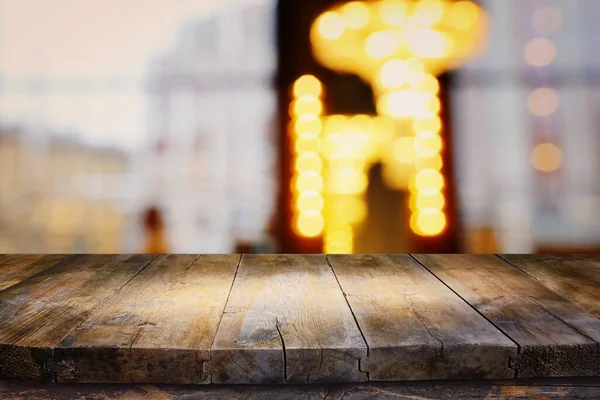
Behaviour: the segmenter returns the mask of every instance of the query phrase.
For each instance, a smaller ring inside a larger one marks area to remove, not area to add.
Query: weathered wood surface
[[[502,255],[501,257],[525,272],[548,288],[580,305],[590,313],[600,318],[600,255]]]
[[[244,255],[211,351],[211,360],[205,364],[212,375],[212,381],[216,383],[301,383],[366,381],[367,375],[359,370],[359,360],[367,355],[367,348],[331,269],[324,255],[287,256],[281,255],[264,256]]]
[[[361,370],[368,372],[370,381],[477,378],[482,379],[506,379],[514,377],[515,371],[509,368],[509,360],[517,356],[517,345],[508,338],[408,255],[374,256],[330,255],[329,260],[369,346],[369,355],[361,364]]]
[[[42,379],[66,382],[223,383],[322,383],[409,379],[494,378],[511,377],[516,369],[518,377],[600,376],[600,320],[595,312],[600,289],[597,272],[599,256],[554,257],[550,256],[484,256],[424,255],[360,256],[294,255],[236,256],[201,255],[113,255],[75,256],[0,255],[0,281],[12,283],[0,292],[0,379]]]
[[[4,290],[68,258],[66,255],[0,255],[0,291]]]
[[[103,382],[184,383],[189,384],[210,383],[210,378],[203,370],[203,363],[210,358],[210,349],[233,281],[240,255],[162,255],[157,258],[118,293],[99,308],[82,324],[65,338],[54,350],[58,382]]]
[[[5,290],[0,292],[0,379],[14,378],[31,380],[49,378],[47,374],[47,363],[52,361],[52,350],[66,335],[87,318],[90,313],[123,286],[151,260],[152,256],[135,255],[131,256],[118,255],[107,256],[95,255],[93,256],[78,256],[43,271]]]
[[[17,382],[0,382],[0,398],[27,400],[48,400],[52,399],[77,400],[108,400],[112,399],[129,400],[189,400],[193,399],[214,400],[226,399],[245,400],[271,400],[276,399],[299,400],[412,400],[467,399],[487,400],[510,399],[533,399],[540,400],[563,399],[584,399],[588,400],[600,398],[600,380],[562,380],[522,381],[445,381],[394,383],[325,385],[287,385],[271,386],[244,385],[230,386],[225,385],[201,386],[191,386],[120,384],[97,385],[83,384],[74,385],[64,384],[36,385]]]
[[[515,365],[519,377],[600,376],[600,320],[587,312],[576,304],[550,290],[520,270],[494,255],[415,255],[416,258],[447,285],[485,316],[520,346],[520,352]]]

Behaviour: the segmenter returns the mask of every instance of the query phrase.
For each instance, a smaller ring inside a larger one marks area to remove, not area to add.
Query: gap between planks
[[[477,308],[472,305],[465,299],[456,291],[441,279],[428,268],[425,264],[420,262],[413,254],[408,254],[412,259],[420,265],[429,273],[439,281],[450,290],[459,298],[482,317],[489,323],[493,326],[507,338],[517,346],[517,351],[519,355],[521,352],[521,346],[515,341],[502,329],[491,321],[487,316],[480,312]],[[507,367],[514,370],[514,376],[516,380],[518,371],[514,365],[515,360],[511,358]]]
[[[332,271],[338,285],[341,291],[353,317],[357,327],[362,337],[366,347],[367,353],[365,358],[368,358],[370,353],[370,348],[365,336],[353,310],[347,298],[347,295],[339,281],[338,277],[333,267],[330,262],[329,255],[326,255],[326,260],[329,266]],[[360,358],[358,362],[358,367],[359,371],[365,373],[368,381],[370,381],[370,372],[362,371],[361,366],[362,361],[363,362],[364,358]]]

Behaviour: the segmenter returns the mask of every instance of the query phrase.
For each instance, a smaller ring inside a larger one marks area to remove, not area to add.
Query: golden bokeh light
[[[406,20],[408,16],[407,4],[398,1],[390,0],[384,0],[379,3],[379,15],[382,21],[387,25],[397,27],[402,25]]]
[[[404,164],[410,164],[414,163],[417,156],[415,150],[414,137],[399,137],[393,142],[392,153],[397,162]]]
[[[428,26],[434,25],[439,22],[444,14],[444,2],[441,0],[421,0],[415,5],[415,9],[413,14],[413,18],[415,22]]]
[[[295,186],[296,190],[300,193],[308,191],[316,191],[320,192],[323,188],[323,180],[321,176],[317,172],[313,171],[307,171],[309,172],[304,172],[297,176],[294,187]]]
[[[341,8],[341,12],[345,25],[349,29],[354,30],[358,30],[364,27],[368,23],[370,11],[366,4],[362,2],[358,1],[354,1],[347,3]]]
[[[300,173],[307,172],[311,171],[320,172],[322,168],[322,162],[321,158],[317,152],[302,152],[297,158],[295,163],[296,171]]]
[[[311,45],[316,59],[324,66],[337,72],[356,74],[372,86],[378,115],[386,119],[379,121],[363,116],[359,118],[338,116],[325,118],[320,154],[324,159],[323,169],[326,227],[324,234],[325,249],[351,250],[353,246],[351,234],[335,236],[329,228],[333,221],[327,220],[332,215],[340,215],[328,202],[334,198],[352,198],[358,204],[364,205],[363,196],[368,184],[366,172],[374,162],[382,161],[384,183],[393,188],[410,190],[412,211],[411,228],[421,236],[436,236],[443,232],[447,223],[445,212],[446,199],[442,191],[445,185],[441,152],[444,144],[440,136],[443,128],[439,115],[441,111],[440,86],[437,76],[449,69],[457,68],[482,50],[486,39],[487,14],[475,2],[464,0],[377,0],[366,2],[354,1],[345,4],[335,5],[317,19],[311,30]],[[528,51],[530,62],[542,64],[541,57],[553,58],[544,53],[543,45],[534,43]],[[530,102],[534,113],[549,112],[548,102],[540,105],[535,93]],[[305,118],[315,118],[313,109],[306,107]],[[346,216],[346,229],[353,230]],[[347,211],[340,205],[337,210]],[[303,144],[302,149],[312,148]],[[343,212],[341,218],[351,212]]]
[[[318,22],[318,28],[319,32],[323,38],[330,40],[335,40],[340,38],[343,34],[345,30],[345,23],[343,18],[336,12],[327,12],[319,17]]]
[[[319,212],[323,210],[324,204],[324,200],[322,196],[317,192],[304,192],[297,198],[296,205],[299,212],[317,211]]]
[[[456,2],[451,5],[449,13],[449,19],[451,23],[456,29],[463,30],[467,30],[472,28],[477,22],[480,17],[481,12],[479,7],[471,1],[465,1],[461,0]]]
[[[525,49],[525,61],[530,65],[536,67],[543,67],[548,65],[554,61],[557,55],[557,48],[553,41],[546,38],[536,38],[528,43]]]
[[[413,213],[418,212],[425,209],[434,209],[443,210],[445,206],[446,202],[444,195],[442,193],[434,191],[430,192],[421,192],[414,196],[411,196],[410,203],[410,208]]]
[[[415,179],[415,188],[419,191],[423,191],[427,189],[431,189],[441,191],[445,185],[445,181],[443,175],[439,171],[432,169],[426,169],[418,172]]]
[[[322,110],[322,106],[321,102],[317,96],[311,95],[305,95],[300,97],[294,101],[292,106],[293,112],[296,116],[308,115],[313,116],[317,116],[321,114]]]
[[[555,113],[560,104],[560,99],[558,94],[553,88],[537,88],[529,95],[528,102],[528,106],[531,113],[536,116],[541,117],[546,117]]]
[[[293,93],[296,98],[300,98],[307,95],[310,95],[318,97],[322,94],[322,85],[320,81],[316,77],[312,75],[305,75],[296,80],[293,87]]]
[[[435,117],[423,119],[417,118],[413,121],[413,128],[415,132],[428,131],[435,132],[433,133],[437,134],[441,131],[442,125],[441,119],[437,116],[433,116]]]
[[[320,154],[320,138],[323,126],[319,115],[323,112],[323,105],[319,97],[322,93],[323,89],[319,80],[311,75],[304,75],[297,79],[292,88],[294,98],[290,106],[291,125],[292,147],[294,151],[293,160],[294,171],[291,183],[291,188],[295,206],[294,229],[299,235],[310,238],[319,236],[322,232],[324,227],[324,218],[322,212],[324,205],[324,200],[322,194],[324,184],[321,174],[323,167],[323,161]]]
[[[429,28],[423,28],[425,29],[420,29],[413,32],[408,36],[409,43],[412,53],[419,57],[427,59],[430,58],[442,58],[448,55],[452,51],[450,38],[445,36],[442,32]]]
[[[412,215],[410,224],[414,232],[422,236],[436,236],[442,233],[446,229],[447,220],[444,213],[438,209],[434,208],[427,208],[417,212]]]
[[[434,131],[420,131],[417,135],[414,141],[414,149],[416,154],[420,157],[433,157],[439,153],[442,148],[442,141],[441,137],[437,135]]]
[[[295,225],[298,233],[303,236],[308,237],[315,237],[319,236],[322,232],[325,224],[323,217],[319,212],[315,211],[305,212],[298,215],[296,221]]]
[[[397,50],[400,45],[400,36],[394,31],[377,31],[368,36],[365,42],[365,51],[370,56],[377,59],[384,58],[392,55]]]
[[[300,135],[310,135],[308,136],[302,136],[305,137],[318,136],[322,129],[322,123],[320,119],[313,119],[311,120],[297,120],[295,123],[295,131]]]
[[[319,153],[321,149],[321,142],[317,135],[314,137],[307,138],[301,137],[297,138],[294,144],[294,151],[297,155],[301,155],[304,153]]]
[[[443,167],[443,161],[441,155],[438,153],[431,157],[416,157],[415,162],[415,166],[416,170],[421,170],[430,169],[438,171],[441,171]]]
[[[531,162],[534,168],[542,172],[552,172],[560,169],[564,161],[563,150],[555,144],[551,143],[542,143],[533,150],[531,156]]]

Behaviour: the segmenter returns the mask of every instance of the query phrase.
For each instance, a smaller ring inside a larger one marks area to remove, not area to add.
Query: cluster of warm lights
[[[352,253],[355,228],[356,224],[363,222],[367,214],[367,207],[364,195],[368,185],[368,179],[367,172],[374,162],[381,157],[382,148],[387,136],[392,134],[393,128],[385,118],[362,115],[349,116],[333,115],[324,118],[324,124],[322,152],[326,164],[324,172],[325,194],[327,202],[325,210],[325,219],[326,223],[324,239],[324,252],[341,254]]]
[[[293,100],[290,107],[291,122],[293,177],[291,183],[291,188],[293,195],[294,221],[294,227],[297,233],[305,237],[316,237],[322,234],[324,227],[323,211],[324,207],[322,169],[323,171],[323,162],[320,153],[320,140],[322,129],[322,123],[321,119],[323,108],[321,97],[323,90],[321,83],[317,78],[311,75],[304,75],[296,80],[293,86]]]
[[[559,31],[563,24],[563,17],[561,9],[556,6],[547,6],[539,9],[533,14],[532,27],[538,36],[530,41],[525,48],[524,56],[526,63],[535,68],[547,67],[557,58],[557,47],[553,40],[549,37]],[[541,118],[550,117],[555,114],[560,105],[560,97],[554,88],[546,87],[538,87],[529,94],[527,102],[529,110],[534,117]],[[561,148],[552,143],[541,143],[532,151],[531,162],[535,169],[546,173],[559,170],[563,163],[563,154]]]
[[[471,1],[433,0],[380,0],[366,2],[354,1],[335,7],[324,13],[316,20],[311,32],[311,39],[317,58],[327,67],[352,73],[356,73],[368,82],[372,82],[384,64],[390,60],[404,60],[415,57],[424,63],[428,72],[436,75],[447,69],[460,65],[475,52],[481,49],[485,39],[485,15],[481,8]]]
[[[385,182],[393,188],[409,188],[411,195],[411,229],[421,236],[436,236],[443,232],[446,226],[444,189],[445,182],[442,170],[441,105],[438,95],[440,87],[436,76],[448,69],[457,67],[482,49],[485,39],[487,17],[483,10],[473,2],[466,0],[375,0],[366,2],[354,1],[336,6],[318,17],[311,28],[311,41],[315,57],[324,65],[336,71],[356,74],[373,86],[378,114],[393,120],[393,129],[379,131],[391,134],[373,136],[370,143],[365,129],[341,133],[343,117],[332,117],[325,128],[325,149],[338,136],[339,153],[345,153],[344,161],[336,160],[334,152],[325,151],[324,156],[329,166],[327,182],[341,195],[356,196],[366,185],[366,169],[372,156],[383,161]],[[367,117],[357,117],[361,120],[345,125],[347,130],[366,125]],[[373,144],[383,140],[383,145]],[[362,134],[353,138],[358,131]]]

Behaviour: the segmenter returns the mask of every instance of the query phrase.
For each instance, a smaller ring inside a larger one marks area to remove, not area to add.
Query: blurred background
[[[600,248],[600,54],[600,2],[591,0],[485,0],[472,2],[447,0],[389,0],[343,3],[318,0],[0,0],[0,253],[85,253],[158,252],[186,253],[275,252],[298,253],[509,252],[597,252]]]

